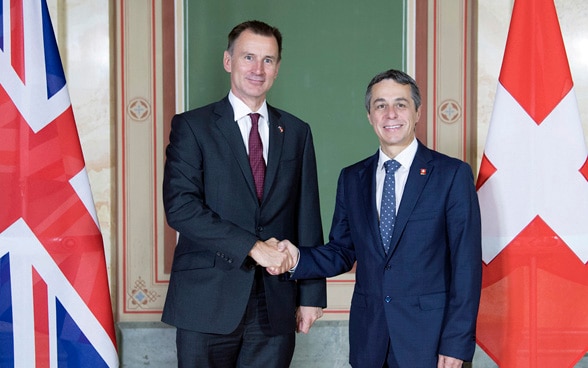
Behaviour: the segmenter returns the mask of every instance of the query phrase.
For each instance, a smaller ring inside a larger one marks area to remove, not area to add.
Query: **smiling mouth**
[[[400,129],[403,125],[401,124],[394,124],[390,125],[386,125],[382,128],[389,130],[391,130]]]
[[[264,83],[264,79],[256,78],[248,78],[249,81],[256,84],[262,84]]]

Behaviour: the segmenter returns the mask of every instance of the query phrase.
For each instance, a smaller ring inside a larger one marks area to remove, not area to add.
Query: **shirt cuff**
[[[292,274],[296,271],[296,267],[297,268],[300,261],[300,252],[298,248],[297,249],[298,256],[296,264],[288,271],[291,275]]]

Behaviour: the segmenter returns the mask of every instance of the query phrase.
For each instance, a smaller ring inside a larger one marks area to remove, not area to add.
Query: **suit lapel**
[[[359,180],[359,188],[361,188],[363,209],[362,213],[366,216],[370,231],[375,241],[371,242],[375,245],[375,252],[383,257],[384,257],[385,253],[381,244],[379,226],[379,220],[377,212],[375,195],[376,191],[376,173],[379,155],[379,152],[377,152],[370,160],[366,161],[364,168],[358,172]]]
[[[389,251],[388,256],[392,255],[398,244],[400,237],[403,232],[409,218],[414,209],[417,202],[427,182],[429,177],[433,174],[434,166],[432,162],[432,156],[428,148],[427,148],[419,142],[419,146],[413,162],[411,166],[396,218]]]
[[[249,162],[247,152],[244,145],[243,138],[237,123],[234,120],[234,114],[228,98],[225,98],[216,105],[214,111],[218,118],[215,123],[217,127],[226,140],[227,142],[227,148],[231,150],[250,189],[250,191],[257,203],[257,198],[253,176]]]
[[[276,178],[284,141],[284,135],[286,128],[285,123],[281,121],[281,115],[273,108],[268,105],[268,111],[270,124],[269,127],[269,145],[268,156],[264,186],[264,194],[263,198],[265,199]]]

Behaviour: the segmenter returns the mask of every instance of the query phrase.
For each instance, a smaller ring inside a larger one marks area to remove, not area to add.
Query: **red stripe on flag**
[[[11,0],[10,6],[11,10],[10,12],[11,32],[11,62],[12,66],[19,77],[24,83],[26,82],[25,78],[24,53],[24,28],[23,5],[23,0]]]
[[[553,1],[515,1],[500,77],[500,82],[518,102],[534,121],[539,125],[571,89],[573,84],[555,7]]]
[[[47,285],[34,268],[32,269],[33,277],[33,294],[34,324],[35,356],[36,367],[50,367],[50,353],[49,330],[48,307],[48,298]]]
[[[21,173],[22,167],[19,161],[25,153],[19,150],[22,144],[21,137],[24,129],[29,130],[27,125],[3,87],[0,84],[0,202],[2,206],[0,213],[0,231],[3,231],[21,216],[23,202],[21,199]]]
[[[585,161],[583,166],[581,167],[579,171],[588,182],[588,157],[586,161]]]
[[[477,191],[497,170],[494,166],[490,161],[485,154],[484,154],[481,161],[476,187]]]

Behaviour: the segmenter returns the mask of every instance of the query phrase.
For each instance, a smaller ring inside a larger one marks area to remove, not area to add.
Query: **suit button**
[[[387,264],[389,265],[386,265],[385,270],[390,270],[392,268],[391,265]]]
[[[258,226],[257,229],[258,232],[260,233],[264,231],[264,228],[262,226]]]
[[[385,298],[385,302],[388,303],[391,301],[391,297],[390,296],[386,296]]]

